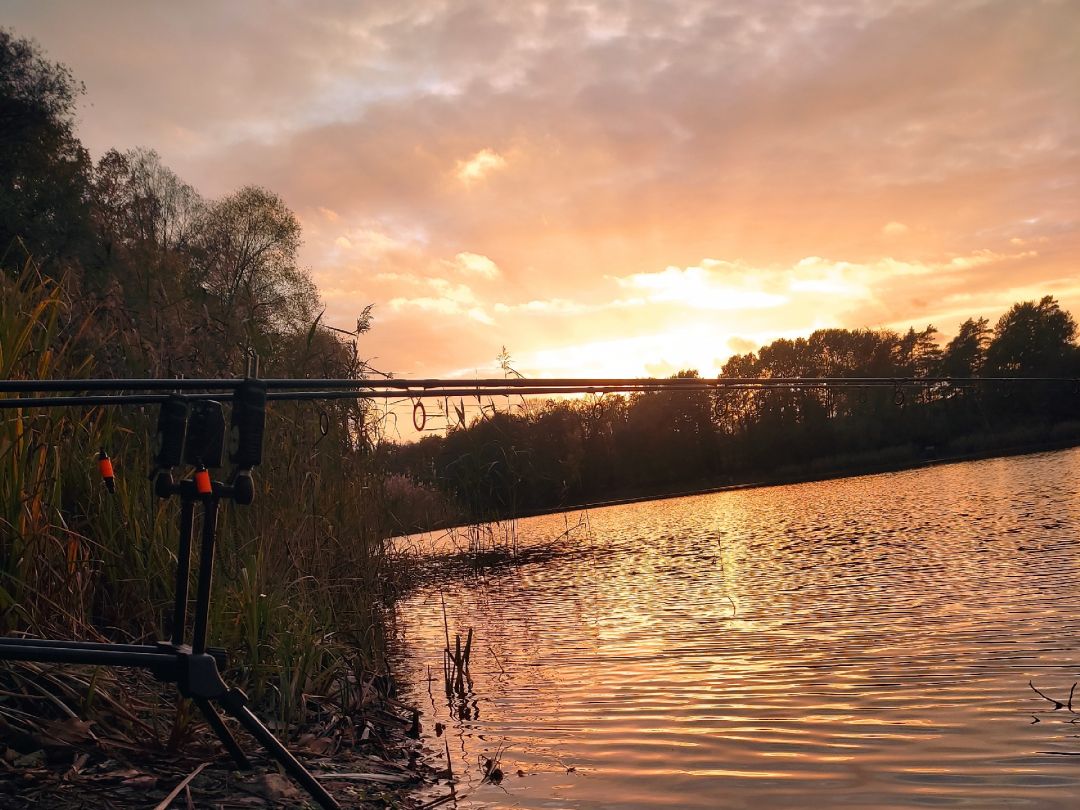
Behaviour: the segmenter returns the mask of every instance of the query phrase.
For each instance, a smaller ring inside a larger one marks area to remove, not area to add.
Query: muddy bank
[[[91,684],[97,674],[90,668],[64,670],[12,664],[0,670],[3,687],[0,703],[0,810],[42,807],[70,810],[91,807],[128,808],[296,808],[317,806],[300,786],[284,775],[259,745],[231,722],[227,722],[254,767],[240,772],[188,701],[169,701],[159,685],[160,700],[152,700],[155,684],[132,682],[113,704],[107,697],[86,722],[66,704],[79,705],[64,692]],[[416,712],[373,686],[360,704],[346,708],[326,704],[283,739],[297,758],[345,808],[417,807],[410,795],[431,778],[419,740]]]

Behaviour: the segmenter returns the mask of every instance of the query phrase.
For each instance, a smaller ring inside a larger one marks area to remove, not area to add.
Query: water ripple
[[[479,585],[459,581],[426,587],[398,607],[404,659],[398,663],[425,713],[426,732],[445,722],[455,769],[469,795],[462,807],[583,808],[994,807],[1058,807],[1075,805],[1080,774],[1080,752],[1080,723],[1033,692],[1028,681],[1062,702],[1080,675],[1080,627],[1074,615],[1080,572],[1077,538],[1080,524],[1080,451],[1075,450],[819,483],[708,495],[595,510],[589,514],[590,532],[572,532],[538,562],[492,571]],[[470,720],[451,710],[439,680],[427,688],[428,669],[441,674],[444,597],[451,630],[475,629]],[[566,531],[566,517],[557,514],[520,522],[517,541],[524,548],[543,546]],[[478,757],[500,752],[506,779],[500,787],[482,783]]]

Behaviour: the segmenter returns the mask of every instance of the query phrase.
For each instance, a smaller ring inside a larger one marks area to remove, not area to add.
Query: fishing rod
[[[226,500],[243,507],[254,502],[253,468],[261,463],[268,402],[393,399],[414,401],[414,426],[423,429],[423,398],[568,395],[572,394],[721,392],[727,390],[777,391],[892,388],[899,403],[905,388],[943,389],[990,385],[1068,384],[1080,392],[1080,381],[1069,378],[1039,377],[810,377],[629,378],[397,379],[259,379],[257,355],[249,358],[243,379],[116,379],[0,380],[0,409],[159,405],[154,451],[153,492],[158,499],[180,499],[175,587],[170,640],[143,644],[120,644],[62,640],[0,637],[0,659],[52,663],[136,667],[149,670],[158,680],[175,683],[179,693],[193,701],[238,767],[248,769],[252,764],[219,713],[219,708],[239,722],[323,810],[339,810],[340,805],[321,782],[302,765],[252,711],[243,692],[228,685],[220,674],[227,664],[225,651],[207,646],[219,503]],[[202,510],[193,617],[188,635],[189,586],[196,507]],[[107,488],[113,490],[112,462],[102,447],[98,463]],[[222,481],[211,476],[225,465],[226,455],[231,469]],[[232,402],[227,430],[223,400]],[[176,478],[173,470],[188,470]]]
[[[963,388],[992,385],[1008,386],[1038,384],[1070,385],[1080,389],[1080,379],[1062,377],[747,377],[687,378],[530,378],[457,380],[444,378],[371,380],[340,378],[259,378],[268,401],[309,401],[347,399],[490,397],[653,392],[712,392],[728,390],[887,388],[898,390],[914,387]],[[254,378],[214,379],[126,378],[122,379],[0,380],[0,394],[22,395],[0,397],[0,409],[76,406],[152,405],[179,398],[188,401],[208,400],[231,394]],[[86,393],[107,391],[128,393]],[[45,392],[53,396],[36,396]]]

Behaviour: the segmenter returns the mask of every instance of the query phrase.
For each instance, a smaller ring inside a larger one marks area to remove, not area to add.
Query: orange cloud
[[[488,257],[480,254],[465,252],[459,252],[449,264],[459,272],[465,275],[477,276],[488,280],[497,278],[500,274],[498,266]]]
[[[907,0],[884,4],[859,0],[657,4],[472,3],[274,5],[273,11],[240,0],[227,11],[174,4],[97,4],[92,15],[74,15],[45,4],[14,4],[4,20],[20,34],[34,36],[88,84],[79,132],[93,153],[140,144],[155,147],[173,169],[211,198],[252,182],[272,188],[305,217],[304,263],[312,268],[332,318],[348,324],[366,303],[375,303],[375,325],[361,348],[399,374],[436,375],[459,369],[489,368],[505,343],[526,370],[575,374],[716,366],[728,353],[823,326],[881,326],[931,322],[947,331],[968,315],[995,317],[1018,298],[1053,293],[1080,314],[1080,92],[1075,10],[1069,2],[938,4]]]

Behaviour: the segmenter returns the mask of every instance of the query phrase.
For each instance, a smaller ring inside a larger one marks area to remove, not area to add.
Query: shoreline
[[[512,515],[501,515],[485,520],[455,522],[436,526],[422,531],[442,531],[488,523],[502,522],[539,516],[670,499],[778,486],[834,480],[897,472],[941,465],[1062,450],[1080,446],[1080,435],[1067,438],[986,448],[967,452],[936,456],[900,459],[873,464],[847,467],[839,466],[815,472],[803,466],[790,473],[781,473],[751,481],[704,485],[688,489],[682,487],[656,490],[597,501],[580,502],[544,508],[525,510]]]

